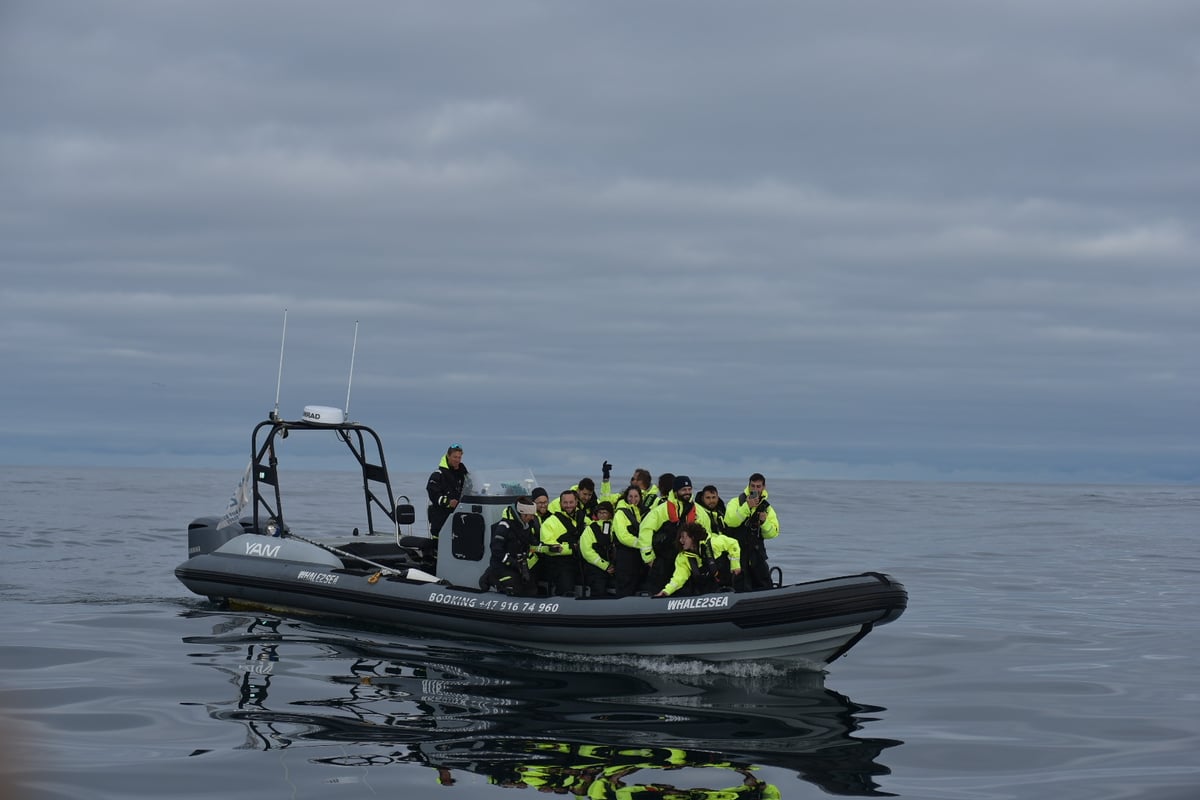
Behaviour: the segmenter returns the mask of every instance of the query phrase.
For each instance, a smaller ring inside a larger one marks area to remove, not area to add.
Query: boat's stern
[[[224,527],[220,527],[221,517],[209,516],[195,519],[188,525],[188,558],[212,552],[227,542],[247,532],[241,522],[235,522]]]

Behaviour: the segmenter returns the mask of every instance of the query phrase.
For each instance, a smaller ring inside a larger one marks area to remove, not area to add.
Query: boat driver
[[[468,470],[462,462],[463,450],[461,445],[455,443],[450,445],[438,468],[430,476],[426,486],[429,503],[427,514],[432,538],[436,541],[440,530],[445,522],[451,515],[461,499],[468,474]]]

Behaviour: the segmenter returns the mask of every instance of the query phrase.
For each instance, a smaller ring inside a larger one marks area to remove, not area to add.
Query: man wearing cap
[[[426,487],[430,505],[427,510],[431,536],[436,540],[442,526],[451,515],[461,499],[468,473],[466,466],[462,463],[463,449],[458,443],[450,445],[442,459],[438,468],[430,476]]]
[[[532,575],[532,570],[538,560],[534,548],[537,540],[533,527],[536,517],[536,506],[531,497],[522,496],[515,501],[513,516],[504,516],[492,526],[492,538],[490,543],[491,557],[489,567],[480,580],[480,587],[486,589],[494,585],[499,591],[511,596],[529,597],[536,595],[536,585]]]
[[[671,483],[672,488],[664,499],[647,512],[639,527],[639,542],[641,546],[643,560],[648,566],[649,572],[644,590],[652,594],[659,592],[671,578],[677,553],[676,536],[679,526],[684,523],[702,521],[698,520],[695,506],[692,502],[692,483],[688,475],[676,475]]]

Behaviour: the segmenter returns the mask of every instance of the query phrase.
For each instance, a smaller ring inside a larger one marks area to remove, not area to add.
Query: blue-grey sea
[[[172,573],[186,555],[186,526],[193,517],[221,513],[240,474],[222,471],[0,467],[0,760],[5,761],[2,798],[360,798],[389,797],[516,798],[548,793],[585,798],[824,798],[831,795],[996,800],[1013,798],[1182,800],[1200,797],[1200,487],[770,481],[783,532],[769,550],[788,582],[872,570],[893,573],[910,591],[909,611],[895,623],[877,629],[823,674],[765,664],[713,666],[681,660],[528,656],[351,623],[224,611],[187,592]],[[294,530],[302,516],[343,529],[343,473],[302,473],[288,507]],[[419,498],[425,475],[402,475],[397,489]],[[712,481],[728,496],[741,486],[693,474],[697,486]]]

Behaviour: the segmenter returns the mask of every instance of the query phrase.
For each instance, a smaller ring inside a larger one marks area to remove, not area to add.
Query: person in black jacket
[[[427,510],[431,536],[436,540],[443,524],[449,518],[460,501],[469,472],[462,462],[463,450],[460,444],[451,444],[437,469],[430,476],[426,487],[430,505]]]
[[[485,590],[493,587],[510,596],[530,597],[536,595],[536,584],[531,573],[538,559],[534,549],[538,541],[534,528],[536,517],[536,507],[531,497],[521,496],[515,502],[512,515],[502,518],[492,526],[491,555],[489,567],[479,581],[480,588]]]

